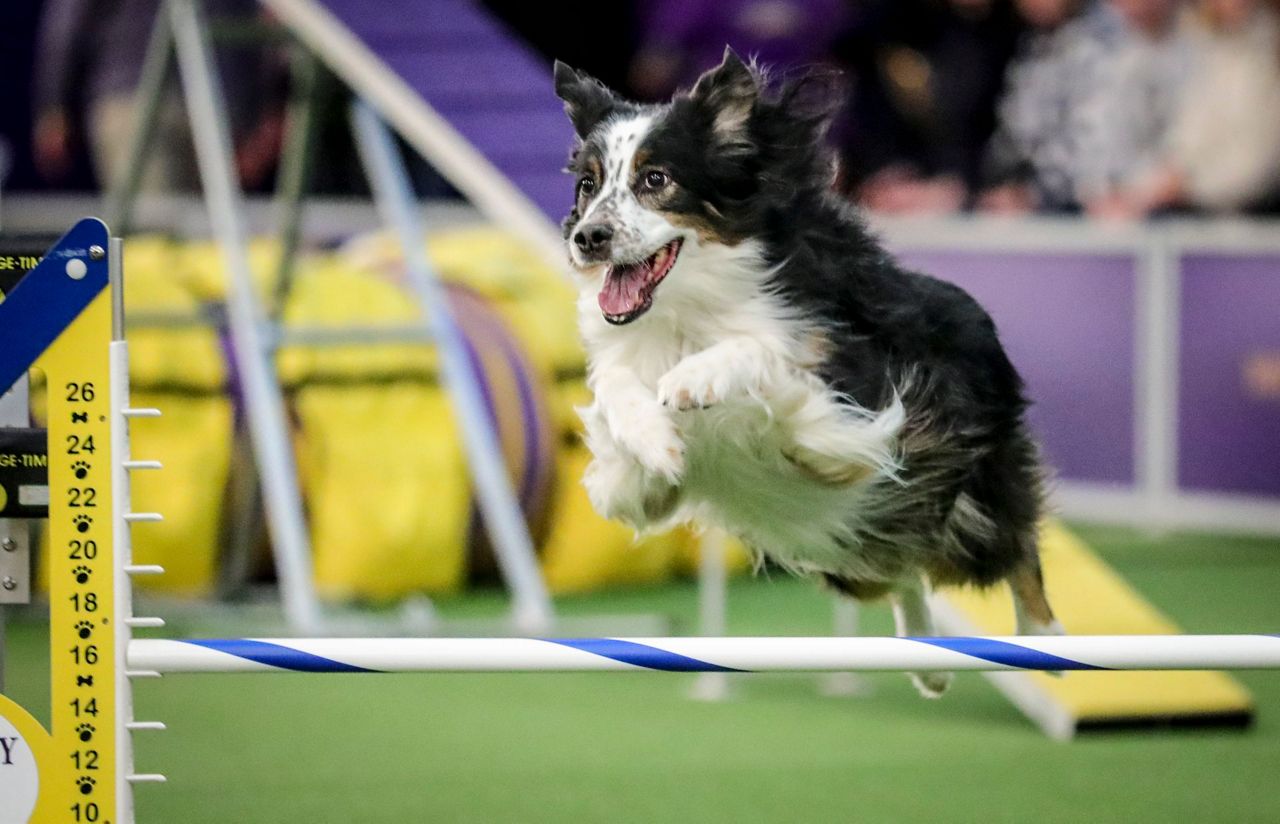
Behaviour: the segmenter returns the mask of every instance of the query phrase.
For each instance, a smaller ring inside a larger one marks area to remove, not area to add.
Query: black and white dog
[[[722,63],[665,106],[628,103],[591,77],[557,62],[554,81],[579,138],[569,165],[577,180],[575,206],[563,224],[569,255],[580,281],[579,315],[595,402],[581,410],[593,459],[584,481],[595,508],[641,530],[686,521],[720,526],[784,568],[817,576],[859,600],[889,595],[900,635],[935,635],[926,597],[929,584],[989,585],[1007,578],[1015,595],[1019,633],[1060,633],[1043,591],[1036,544],[1043,486],[1035,448],[1025,428],[1023,386],[983,308],[958,287],[898,267],[831,188],[834,163],[823,143],[834,97],[824,76],[812,74],[774,84],[728,49]],[[951,681],[947,672],[912,675],[922,694],[939,696]]]

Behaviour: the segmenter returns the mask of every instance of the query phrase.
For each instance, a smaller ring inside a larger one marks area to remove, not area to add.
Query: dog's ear
[[[798,76],[785,81],[778,95],[778,105],[791,120],[803,124],[819,133],[823,132],[843,106],[849,91],[848,83],[842,72],[832,67],[811,67]]]
[[[714,130],[719,134],[727,136],[739,131],[747,123],[760,92],[757,75],[731,47],[726,46],[721,64],[705,73],[698,79],[689,95],[692,102],[712,112]]]
[[[558,97],[564,101],[566,112],[580,138],[584,138],[619,104],[619,98],[601,82],[583,72],[579,72],[558,59],[554,65],[555,90]]]

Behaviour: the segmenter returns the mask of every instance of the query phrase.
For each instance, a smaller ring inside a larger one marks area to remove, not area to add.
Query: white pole
[[[1280,635],[1152,635],[1148,636],[1036,636],[904,638],[876,637],[848,638],[815,637],[637,638],[540,639],[518,638],[243,639],[133,640],[128,649],[128,668],[163,673],[196,672],[464,672],[619,671],[740,672],[757,671],[1132,670],[1280,669]]]
[[[117,620],[113,629],[115,646],[113,667],[116,696],[115,728],[113,733],[116,749],[116,823],[131,824],[135,821],[132,785],[141,782],[164,782],[163,775],[136,773],[132,733],[142,729],[164,729],[158,722],[139,722],[135,719],[131,678],[136,674],[127,666],[127,651],[131,647],[133,626],[164,626],[159,618],[139,618],[133,614],[132,574],[139,569],[132,562],[132,521],[131,472],[161,467],[157,461],[136,461],[132,459],[129,420],[133,417],[155,417],[157,410],[132,408],[130,402],[128,343],[124,340],[124,293],[122,240],[111,237],[109,244],[109,268],[112,290],[112,340],[109,345],[111,444],[113,591]]]
[[[727,549],[727,537],[723,531],[712,529],[703,534],[700,541],[699,584],[700,635],[704,637],[724,637],[727,625],[727,574],[725,557]],[[714,701],[723,700],[728,697],[729,685],[727,673],[719,672],[705,672],[698,677],[691,690],[691,697],[700,700]]]
[[[167,10],[173,30],[181,80],[191,120],[193,142],[214,234],[225,260],[228,274],[227,307],[235,367],[242,385],[253,450],[261,480],[283,606],[292,632],[317,633],[323,618],[314,585],[310,542],[303,510],[285,409],[264,334],[265,318],[257,300],[247,248],[243,198],[235,176],[232,141],[203,19],[196,0],[168,0]]]
[[[1146,240],[1135,259],[1135,474],[1145,508],[1144,521],[1159,531],[1169,523],[1173,497],[1177,494],[1178,408],[1178,382],[1181,260],[1175,252],[1169,232],[1161,228],[1154,228],[1145,234]]]
[[[819,685],[819,690],[822,694],[834,697],[853,697],[869,695],[872,691],[870,682],[855,672],[833,672],[823,678]],[[860,615],[859,603],[852,598],[842,595],[838,595],[833,598],[833,635],[837,637],[857,637]]]

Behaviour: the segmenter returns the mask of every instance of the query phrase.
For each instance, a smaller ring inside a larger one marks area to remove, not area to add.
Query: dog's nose
[[[573,241],[583,254],[590,255],[598,255],[606,250],[614,233],[612,228],[605,224],[592,224],[578,229],[573,236]]]

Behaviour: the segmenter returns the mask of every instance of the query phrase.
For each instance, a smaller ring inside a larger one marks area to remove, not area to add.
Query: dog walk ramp
[[[1248,726],[1255,710],[1250,694],[1238,681],[1225,673],[1204,671],[1070,672],[1059,678],[1039,672],[985,673],[995,686],[1051,737],[1069,740],[1078,730],[1152,726]],[[1180,629],[1060,523],[1047,522],[1042,531],[1041,556],[1048,597],[1060,621],[1071,635],[1182,634]],[[932,599],[941,630],[949,634],[1012,634],[1014,610],[1007,587],[1001,586],[984,593],[971,590],[937,592]]]
[[[559,267],[565,256],[556,223],[571,203],[571,183],[561,171],[574,134],[554,90],[550,68],[477,3],[470,0],[381,0],[375,4],[359,0],[261,0],[267,8],[410,145],[493,223],[518,233]]]

